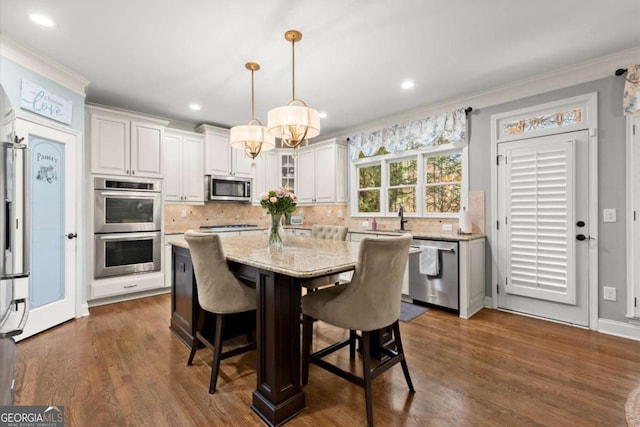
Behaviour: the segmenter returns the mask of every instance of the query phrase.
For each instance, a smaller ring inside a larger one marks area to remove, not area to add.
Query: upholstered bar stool
[[[187,364],[191,365],[195,354],[201,342],[213,351],[212,369],[209,389],[209,393],[215,393],[220,361],[256,348],[252,329],[248,334],[248,344],[222,352],[224,327],[226,318],[233,314],[255,311],[256,305],[256,296],[255,289],[246,285],[230,271],[224,254],[219,235],[208,233],[200,233],[190,230],[183,235],[189,246],[194,270],[198,295],[198,302],[201,308],[196,332]],[[215,330],[213,334],[214,340],[212,343],[202,329],[204,322],[205,311],[215,315]]]
[[[344,226],[337,226],[314,224],[311,229],[311,237],[315,238],[331,240],[346,240],[348,231],[348,227]],[[309,290],[313,290],[328,285],[333,285],[339,282],[340,276],[339,274],[333,274],[333,275],[311,279],[307,281],[302,282],[301,286]]]
[[[358,260],[352,281],[346,284],[317,290],[302,297],[303,327],[303,351],[302,384],[308,384],[309,364],[312,363],[364,388],[365,392],[368,425],[373,426],[372,396],[371,381],[397,363],[401,363],[409,391],[414,392],[402,345],[398,320],[400,312],[403,275],[406,267],[412,237],[409,233],[399,237],[379,238],[366,238],[361,241]],[[329,363],[321,358],[350,344],[350,359],[355,358],[355,330],[362,331],[361,344],[364,378]],[[349,338],[311,354],[313,323],[314,319],[323,321],[332,325],[350,330]],[[371,370],[371,332],[392,326],[395,348],[381,348],[382,353],[389,357]]]

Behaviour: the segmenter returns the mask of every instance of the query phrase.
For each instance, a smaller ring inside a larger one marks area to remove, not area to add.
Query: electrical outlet
[[[452,231],[453,229],[453,225],[451,224],[442,224],[442,230],[445,231]]]
[[[362,221],[361,225],[364,227],[369,227],[369,222],[367,219],[366,221]]]
[[[326,212],[326,216],[329,217],[333,216],[332,215],[332,210],[327,210]]]
[[[181,210],[181,216],[182,218],[186,218],[187,216],[187,211],[188,210],[185,209]]]
[[[617,221],[616,214],[616,209],[603,209],[603,222],[615,222]]]
[[[607,286],[603,287],[603,296],[604,300],[612,301],[616,301],[616,288],[612,287],[605,287]]]
[[[338,217],[342,218],[344,215],[342,210],[338,210],[337,213],[337,217]]]

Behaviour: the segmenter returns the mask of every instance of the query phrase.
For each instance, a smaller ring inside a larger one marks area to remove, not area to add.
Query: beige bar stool
[[[224,327],[225,321],[229,315],[256,310],[256,296],[255,289],[246,285],[230,271],[224,254],[219,235],[208,233],[201,233],[190,230],[183,235],[189,246],[195,276],[198,295],[198,302],[201,308],[198,321],[198,325],[194,340],[187,364],[191,365],[195,354],[201,342],[213,351],[212,369],[209,389],[209,393],[215,393],[220,361],[233,356],[255,349],[256,344],[253,338],[253,330],[248,333],[248,344],[222,352]],[[212,344],[203,330],[205,311],[215,315],[215,331],[213,331],[214,340]]]
[[[331,240],[346,240],[348,231],[348,227],[344,226],[337,226],[314,224],[311,229],[311,237],[315,238]],[[329,285],[334,285],[339,282],[340,276],[339,274],[333,274],[328,276],[311,279],[303,282],[300,285],[308,290],[314,290],[321,287]]]
[[[403,349],[398,321],[401,303],[402,281],[407,262],[412,237],[409,233],[399,237],[379,238],[366,238],[361,241],[358,260],[352,281],[344,285],[325,288],[309,293],[302,298],[303,326],[303,339],[302,384],[307,385],[309,374],[309,364],[312,363],[364,388],[365,392],[368,425],[373,426],[372,394],[371,381],[397,363],[401,363],[405,378],[410,391],[415,392],[412,384]],[[356,329],[362,331],[361,344],[364,378],[357,376],[322,359],[325,356],[348,345],[350,346],[350,359],[355,358]],[[313,323],[314,319],[323,321],[332,325],[350,330],[349,338],[311,354]],[[393,331],[395,350],[390,347],[381,348],[381,352],[387,356],[379,365],[371,370],[371,332],[390,326]]]

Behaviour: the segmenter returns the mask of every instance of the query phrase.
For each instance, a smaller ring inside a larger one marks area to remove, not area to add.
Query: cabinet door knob
[[[127,168],[126,173],[127,174],[129,174],[129,170]]]
[[[135,175],[135,171],[133,169],[132,171],[132,175]]]

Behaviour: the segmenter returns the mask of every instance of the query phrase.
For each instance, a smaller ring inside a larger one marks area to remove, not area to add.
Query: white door
[[[589,225],[588,221],[589,191],[589,138],[586,130],[514,141],[499,144],[498,191],[499,246],[498,255],[498,307],[504,309],[583,326],[589,326]]]
[[[77,195],[76,172],[78,165],[76,158],[76,136],[65,132],[23,120],[17,119],[15,129],[16,135],[23,137],[30,150],[29,193],[28,198],[30,202],[30,272],[28,293],[30,308],[29,315],[24,332],[15,339],[24,339],[75,317],[76,296],[76,247],[77,243],[76,200]]]
[[[630,169],[632,172],[632,181],[630,185],[633,190],[631,197],[632,208],[630,213],[631,221],[631,226],[628,228],[633,231],[631,247],[631,254],[637,259],[637,254],[640,253],[640,227],[638,224],[640,212],[640,115],[633,118],[631,133],[631,162]],[[636,318],[640,318],[640,263],[627,257],[627,261],[631,266],[632,271],[631,276],[635,279],[634,287],[633,300],[628,302],[630,306],[629,313]]]

